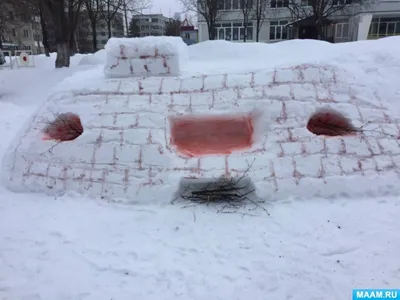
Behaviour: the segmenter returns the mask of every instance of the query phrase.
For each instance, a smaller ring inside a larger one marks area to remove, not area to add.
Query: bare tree
[[[174,18],[170,19],[167,23],[166,26],[165,35],[168,36],[180,36],[181,25],[182,23],[180,19],[180,15],[179,13],[175,13]]]
[[[49,35],[49,31],[48,26],[50,22],[49,13],[46,9],[46,7],[43,2],[43,0],[37,0],[36,5],[37,3],[37,10],[39,17],[41,27],[42,37],[42,42],[44,49],[46,57],[50,57],[50,50]]]
[[[97,52],[97,25],[101,17],[101,12],[103,8],[103,4],[101,0],[84,0],[84,8],[87,14],[90,23],[92,36],[92,48],[93,52]]]
[[[55,64],[55,68],[69,67],[70,63],[70,54],[74,44],[75,36],[74,36],[78,18],[83,2],[83,0],[43,0],[43,3],[49,11],[51,17],[54,33],[57,52],[57,56]]]
[[[217,21],[220,16],[220,12],[218,8],[219,0],[179,0],[188,11],[192,11],[203,17],[207,25],[208,29],[209,40],[216,40],[216,33],[215,26]]]
[[[137,14],[143,10],[151,7],[151,0],[124,0],[123,4],[123,8],[125,27],[128,31],[127,34],[129,34],[129,29],[130,25],[128,21],[128,14],[134,15]]]
[[[127,4],[128,0],[124,0],[123,3],[123,7],[124,19],[125,27],[127,30],[127,35],[129,34],[129,30],[128,17],[128,11]]]
[[[243,24],[244,30],[243,41],[246,42],[247,40],[247,29],[250,17],[253,10],[253,0],[240,0],[240,4],[241,12],[243,16]]]
[[[259,35],[266,16],[267,5],[269,5],[269,0],[254,0],[255,2],[254,7],[253,20],[255,21],[256,25],[256,42],[259,42]]]
[[[288,4],[287,9],[289,10],[292,17],[294,21],[302,20],[307,18],[314,29],[316,33],[314,38],[319,39],[325,39],[324,27],[329,20],[329,18],[335,15],[351,15],[354,5],[358,5],[367,6],[371,4],[371,0],[303,0],[299,2],[296,0],[288,0]]]
[[[68,30],[68,45],[70,50],[70,54],[76,51],[76,46],[75,33],[78,21],[79,16],[84,3],[84,0],[66,0],[67,2]]]
[[[106,22],[108,34],[108,38],[112,38],[112,29],[111,31],[112,23],[116,16],[117,12],[119,12],[123,7],[125,0],[102,0],[103,2],[103,10],[101,11],[102,19]]]
[[[128,37],[140,37],[140,33],[139,20],[136,18],[131,18],[131,19],[128,30]]]
[[[50,13],[55,37],[55,41],[57,50],[57,56],[55,64],[55,68],[69,67],[70,63],[69,38],[67,17],[65,11],[66,5],[65,0],[43,0],[44,6],[45,4]]]

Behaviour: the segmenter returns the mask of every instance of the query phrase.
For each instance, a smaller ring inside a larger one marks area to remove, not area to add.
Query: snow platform
[[[110,38],[105,46],[106,54],[106,64],[104,68],[105,75],[110,78],[115,78],[141,76],[180,76],[181,69],[182,64],[185,64],[189,57],[187,45],[183,41],[181,37],[158,37],[150,36],[141,38]]]
[[[154,77],[99,80],[98,84],[54,94],[24,127],[5,155],[2,174],[8,188],[15,191],[34,191],[57,195],[72,191],[87,196],[131,203],[170,202],[182,179],[201,179],[222,176],[239,176],[247,171],[258,196],[268,201],[298,198],[306,199],[317,197],[333,198],[339,196],[382,195],[399,193],[400,156],[399,135],[399,120],[380,97],[380,90],[374,90],[340,70],[328,65],[298,65],[291,67],[240,74],[207,75],[188,77]],[[308,119],[318,108],[329,107],[344,114],[357,126],[367,125],[364,135],[331,137],[316,136],[306,129]],[[80,116],[84,131],[77,139],[55,145],[54,141],[41,139],[46,120],[54,119],[54,114],[71,112]],[[213,127],[207,119],[218,115],[224,117],[220,124]],[[224,134],[231,136],[232,141],[223,138]],[[201,127],[206,134],[201,135]]]

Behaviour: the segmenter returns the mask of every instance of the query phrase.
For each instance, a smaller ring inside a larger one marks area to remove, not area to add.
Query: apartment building
[[[165,35],[167,24],[169,20],[170,19],[166,17],[161,14],[144,14],[142,15],[135,15],[132,17],[134,21],[135,20],[138,27],[140,31],[140,36],[160,36]]]
[[[76,34],[77,45],[78,51],[82,53],[90,52],[94,52],[93,45],[93,37],[91,23],[88,17],[87,11],[81,11],[79,16],[75,36]],[[108,32],[107,23],[104,18],[100,18],[97,24],[96,28],[96,32],[97,50],[103,49],[108,40]],[[123,13],[117,12],[114,18],[111,23],[111,37],[124,37],[124,22]]]
[[[334,42],[344,42],[370,39],[374,39],[387,36],[400,35],[400,0],[377,0],[370,5],[364,6],[349,4],[346,14],[340,13],[331,16],[324,27],[324,34],[327,40]],[[312,38],[316,36],[315,28],[313,25],[312,18],[294,19],[288,8],[289,0],[272,0],[266,1],[266,16],[260,29],[259,38],[259,42],[278,42],[284,40],[296,38]],[[217,39],[222,39],[235,42],[242,42],[245,34],[247,35],[246,39],[250,42],[255,41],[256,31],[255,20],[250,19],[245,27],[239,0],[219,0],[219,16],[215,31]],[[198,22],[199,40],[200,42],[208,40],[208,32],[207,25],[203,17],[198,13]],[[351,3],[350,0],[332,0],[333,4],[342,5],[345,3]],[[306,7],[310,5],[309,0],[298,0],[300,5]]]
[[[39,18],[29,16],[21,15],[10,5],[5,4],[1,8],[2,28],[1,37],[3,50],[32,50],[35,55],[43,52],[41,29]]]

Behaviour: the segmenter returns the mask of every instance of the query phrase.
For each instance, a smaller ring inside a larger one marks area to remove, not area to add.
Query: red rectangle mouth
[[[240,116],[207,116],[201,117],[197,116],[175,117],[170,117],[171,131],[171,145],[176,146],[176,151],[191,157],[209,155],[226,155],[230,154],[234,151],[249,149],[253,144],[253,121],[250,115]]]

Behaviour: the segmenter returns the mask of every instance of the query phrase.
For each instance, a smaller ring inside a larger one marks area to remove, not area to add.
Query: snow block
[[[294,199],[378,196],[400,193],[399,179],[400,175],[400,118],[392,114],[395,110],[380,100],[380,91],[366,86],[344,72],[328,65],[303,65],[286,68],[242,74],[207,75],[186,77],[146,77],[135,80],[98,78],[93,80],[83,88],[79,87],[80,76],[76,75],[68,79],[68,85],[51,96],[23,127],[8,149],[4,157],[1,175],[6,186],[13,191],[28,192],[37,191],[56,196],[71,192],[91,197],[128,203],[147,202],[170,202],[182,183],[188,180],[201,180],[226,176],[246,176],[254,185],[258,197],[269,201]],[[314,134],[307,129],[308,121],[314,113],[328,108],[341,113],[358,129],[363,125],[366,133],[331,137]],[[44,131],[57,116],[72,116],[83,126],[73,138],[60,142],[44,138]]]
[[[106,54],[106,64],[104,70],[106,77],[122,78],[127,77],[142,76],[179,76],[181,72],[181,67],[189,58],[187,46],[183,41],[181,37],[161,37],[149,36],[141,38],[110,38],[105,46]]]

